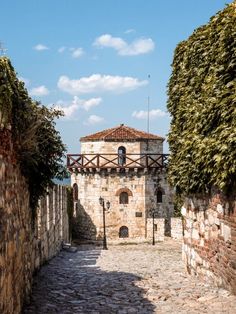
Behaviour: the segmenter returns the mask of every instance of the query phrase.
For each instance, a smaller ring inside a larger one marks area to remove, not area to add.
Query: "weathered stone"
[[[24,300],[30,295],[33,273],[42,263],[51,258],[60,250],[62,240],[68,241],[68,225],[66,188],[52,188],[60,194],[60,203],[55,203],[51,200],[48,204],[43,197],[36,213],[37,220],[33,221],[32,214],[29,204],[29,195],[28,186],[20,171],[19,166],[16,162],[16,160],[11,141],[11,136],[9,140],[8,150],[4,150],[0,144],[0,314],[20,314]],[[49,194],[46,198],[52,199],[52,191],[50,188]],[[2,139],[2,132],[0,129],[0,142]],[[53,216],[59,219],[53,220]],[[6,136],[3,140],[6,141]]]
[[[183,257],[189,272],[202,275],[202,276],[210,278],[215,284],[224,286],[232,291],[236,294],[236,275],[234,265],[235,267],[236,246],[232,244],[236,242],[236,227],[235,223],[236,215],[235,200],[234,202],[227,200],[225,195],[215,194],[210,201],[202,196],[202,199],[186,200],[186,204],[188,204],[188,209],[184,218],[184,234]],[[199,211],[194,209],[200,207],[203,209],[205,216],[199,215]],[[227,208],[228,213],[224,212],[224,208]],[[196,215],[192,213],[196,210]]]
[[[105,207],[108,200],[110,203],[110,209],[105,211],[106,227],[106,235],[108,239],[117,242],[139,242],[153,239],[153,230],[157,241],[163,241],[165,235],[171,236],[171,218],[173,215],[173,192],[167,182],[165,169],[159,174],[152,168],[143,168],[139,169],[134,167],[127,169],[114,168],[104,169],[102,168],[98,171],[91,172],[84,168],[78,173],[71,173],[71,185],[78,187],[77,199],[75,203],[74,214],[74,231],[75,236],[95,240],[102,240],[103,236],[103,213],[101,205],[98,203],[101,196],[105,201]],[[129,159],[128,154],[133,154],[132,159],[137,161],[140,155],[151,154],[163,154],[163,142],[161,139],[153,140],[146,141],[132,140],[123,140],[115,139],[114,141],[98,140],[94,141],[90,140],[81,142],[81,153],[86,154],[87,158],[92,158],[93,154],[105,154],[104,158],[117,162],[117,157],[113,154],[117,154],[119,146],[125,147],[129,166],[133,163]],[[119,198],[122,192],[128,193],[128,203],[122,205]],[[157,189],[161,187],[162,199],[162,203],[157,202]],[[128,231],[128,237],[123,237],[121,231],[125,226]],[[143,164],[146,158],[138,162]],[[153,211],[155,216],[153,223]]]

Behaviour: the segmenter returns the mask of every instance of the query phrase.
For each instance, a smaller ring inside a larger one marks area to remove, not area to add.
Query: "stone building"
[[[173,194],[166,180],[166,169],[167,155],[163,154],[163,144],[164,138],[132,128],[122,124],[117,127],[109,129],[81,138],[81,154],[68,155],[67,166],[71,173],[71,183],[74,190],[76,229],[76,235],[80,238],[98,240],[103,238],[103,208],[99,202],[99,197],[103,198],[105,203],[110,201],[110,208],[105,213],[107,239],[112,240],[144,241],[151,239],[154,231],[156,240],[163,240],[165,235],[170,235],[170,219],[173,214],[173,204],[172,200]]]

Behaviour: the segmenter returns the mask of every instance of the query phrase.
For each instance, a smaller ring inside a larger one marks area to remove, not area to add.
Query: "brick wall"
[[[31,289],[32,277],[34,270],[39,267],[42,263],[56,254],[60,247],[63,240],[68,241],[68,227],[67,208],[66,188],[57,186],[49,190],[49,194],[42,199],[37,212],[38,218],[33,225],[31,211],[29,207],[29,195],[27,185],[24,178],[21,174],[13,150],[10,131],[4,130],[0,130],[0,314],[17,314],[21,312],[22,304],[29,294]]]
[[[218,193],[214,193],[212,197],[208,199],[207,197],[187,199],[182,209],[182,213],[184,217],[184,229],[183,258],[190,273],[197,274],[212,279],[215,284],[226,287],[236,294],[236,206],[235,197],[228,198]]]

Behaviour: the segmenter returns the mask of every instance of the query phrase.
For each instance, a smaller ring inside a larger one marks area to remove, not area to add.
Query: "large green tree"
[[[30,204],[32,208],[36,207],[40,196],[44,193],[48,185],[52,184],[52,179],[56,177],[60,178],[64,175],[65,171],[63,164],[63,160],[65,148],[59,133],[56,129],[54,120],[60,116],[61,112],[56,110],[50,109],[31,99],[28,94],[23,82],[18,79],[9,59],[5,57],[0,57],[0,133],[9,128],[11,131],[15,154],[16,159],[20,166],[21,170],[27,181],[30,193]]]
[[[175,50],[171,76],[168,88],[168,109],[172,117],[170,130],[168,139],[170,147],[169,174],[170,181],[180,194],[185,194],[201,192],[209,192],[213,185],[224,191],[230,191],[235,188],[236,178],[236,3],[235,1],[213,17],[208,24],[197,29],[187,40],[180,43]]]

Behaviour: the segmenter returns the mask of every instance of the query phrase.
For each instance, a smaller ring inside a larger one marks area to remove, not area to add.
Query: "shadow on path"
[[[91,246],[81,246],[76,253],[72,253],[63,251],[40,270],[34,280],[31,301],[23,310],[23,314],[49,314],[58,313],[62,314],[87,313],[93,314],[98,313],[104,314],[117,313],[121,314],[130,313],[141,313],[146,314],[155,312],[155,306],[144,297],[145,291],[140,288],[135,286],[135,282],[141,280],[141,278],[130,273],[118,272],[109,272],[103,271],[96,266],[96,261],[100,254],[101,250]]]

